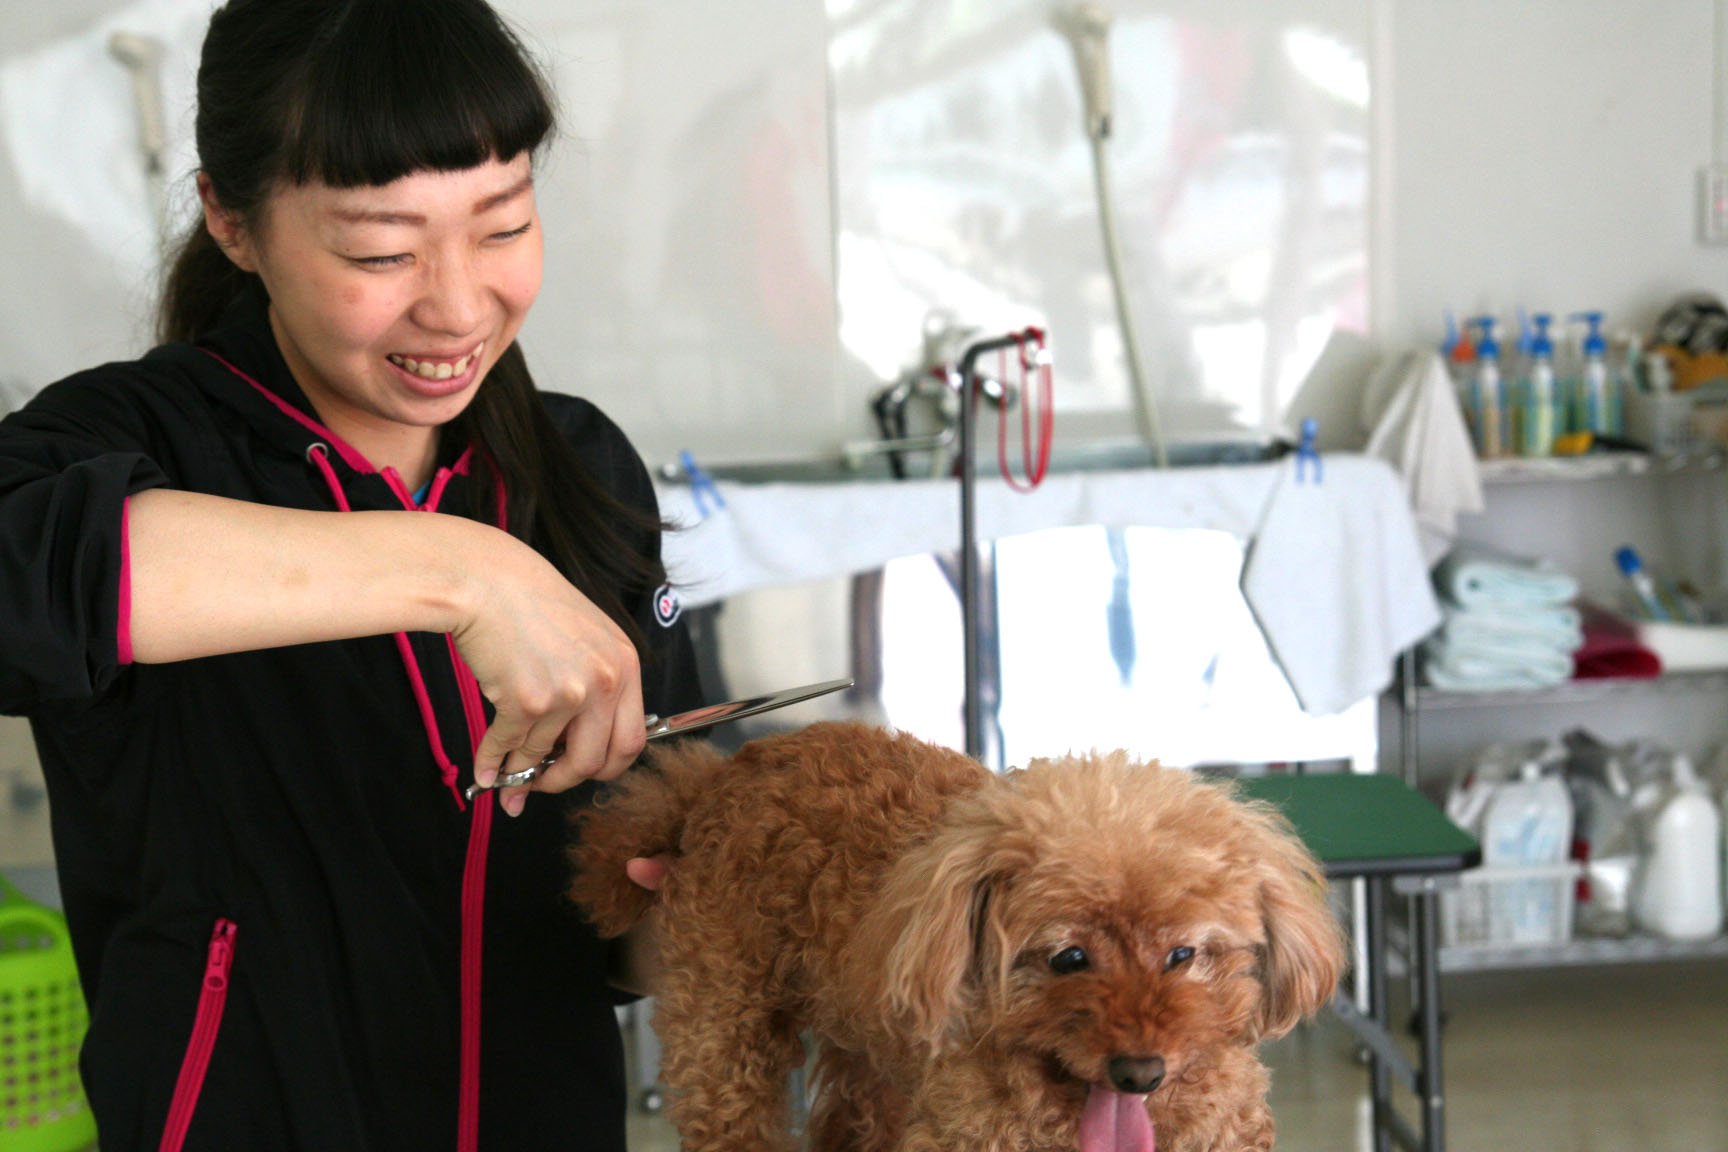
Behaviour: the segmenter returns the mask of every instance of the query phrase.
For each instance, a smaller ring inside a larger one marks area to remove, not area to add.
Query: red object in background
[[[1574,679],[1625,678],[1654,678],[1662,674],[1661,661],[1657,654],[1639,640],[1635,626],[1618,615],[1580,600],[1578,606],[1582,615],[1583,644],[1574,654]]]

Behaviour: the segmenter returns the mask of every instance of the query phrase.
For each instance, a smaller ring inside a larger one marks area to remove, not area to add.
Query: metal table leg
[[[1444,1103],[1442,1065],[1440,988],[1438,951],[1439,941],[1438,893],[1433,883],[1426,883],[1415,896],[1415,932],[1413,965],[1416,969],[1419,992],[1418,1026],[1420,1031],[1421,1062],[1417,1088],[1422,1112],[1423,1152],[1444,1152]]]
[[[1383,1036],[1390,1036],[1386,967],[1386,943],[1387,881],[1384,877],[1374,876],[1366,879],[1366,922],[1368,937],[1368,953],[1372,957],[1368,979],[1368,1015],[1370,1023]],[[1384,1054],[1370,1047],[1371,1097],[1375,1152],[1391,1152],[1393,1120],[1391,1096],[1392,1073]]]

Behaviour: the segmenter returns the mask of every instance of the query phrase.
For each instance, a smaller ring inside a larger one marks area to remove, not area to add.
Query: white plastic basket
[[[1450,948],[1486,948],[1564,945],[1572,939],[1577,882],[1583,868],[1575,861],[1552,865],[1515,867],[1487,866],[1460,873],[1460,888],[1441,892],[1442,943]]]

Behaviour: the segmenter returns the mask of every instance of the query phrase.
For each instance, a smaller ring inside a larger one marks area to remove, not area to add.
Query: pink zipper
[[[487,858],[494,802],[474,804],[462,885],[460,977],[461,1021],[457,1152],[475,1152],[478,1145],[483,926]],[[395,637],[419,707],[432,755],[460,811],[466,808],[457,780],[457,769],[445,753],[423,677],[405,633]],[[251,386],[286,415],[327,440],[348,465],[363,474],[377,474],[368,460],[338,437],[217,354],[203,350]],[[477,749],[486,729],[484,699],[473,674],[450,640],[450,649],[473,751]],[[473,451],[469,445],[449,469],[438,471],[426,503],[417,506],[397,473],[386,468],[384,478],[405,508],[436,511],[452,474],[468,475]],[[322,445],[313,445],[307,455],[322,474],[341,512],[350,511],[350,504]],[[507,494],[501,479],[495,483],[497,528],[507,530]],[[206,1049],[190,1094],[194,1103],[208,1057]],[[183,1068],[181,1086],[176,1090],[175,1107],[179,1105],[188,1078]],[[170,1146],[165,1135],[163,1149],[179,1149],[179,1138]],[[188,1067],[195,1052],[188,1050]],[[227,936],[231,949],[232,925]],[[190,1103],[184,1120],[190,1120]],[[220,999],[215,1014],[220,1018]],[[200,1021],[205,1010],[201,1001]]]
[[[478,1139],[481,1033],[483,922],[488,847],[495,804],[490,797],[474,805],[463,880],[462,899],[460,1091],[458,1109],[458,1152],[477,1152]],[[471,739],[471,747],[477,750],[486,729],[483,697],[473,673],[458,652],[453,638],[447,638]]]
[[[181,1067],[160,1146],[161,1152],[180,1152],[198,1101],[224,1011],[237,928],[231,920],[219,919],[213,932],[191,1037]]]

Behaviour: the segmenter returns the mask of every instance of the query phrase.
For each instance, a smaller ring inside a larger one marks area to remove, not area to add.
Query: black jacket
[[[123,504],[130,493],[160,485],[288,507],[333,510],[334,494],[307,451],[320,437],[255,299],[235,308],[204,350],[176,345],[62,380],[0,426],[0,710],[30,717],[48,783],[60,885],[91,1017],[81,1065],[105,1152],[158,1148],[173,1099],[197,1088],[186,1149],[426,1151],[456,1147],[461,899],[472,812],[439,775],[398,645],[391,636],[289,647],[160,665],[126,664]],[[481,1149],[623,1149],[624,1073],[603,947],[564,899],[569,811],[587,790],[531,796],[523,817],[492,819],[485,888],[480,1140]],[[652,512],[654,493],[641,462],[618,428],[586,401],[547,393],[546,407],[594,477],[631,504]],[[694,662],[683,625],[658,622],[650,589],[629,604],[655,651],[644,667],[645,708],[665,715],[699,703]],[[446,751],[469,783],[472,745],[446,636],[411,636]],[[184,1070],[207,969],[216,954],[229,961],[207,1071]],[[340,486],[355,509],[403,507],[385,477],[328,452]],[[470,498],[456,475],[444,503]],[[659,536],[645,532],[638,546],[654,552]]]

